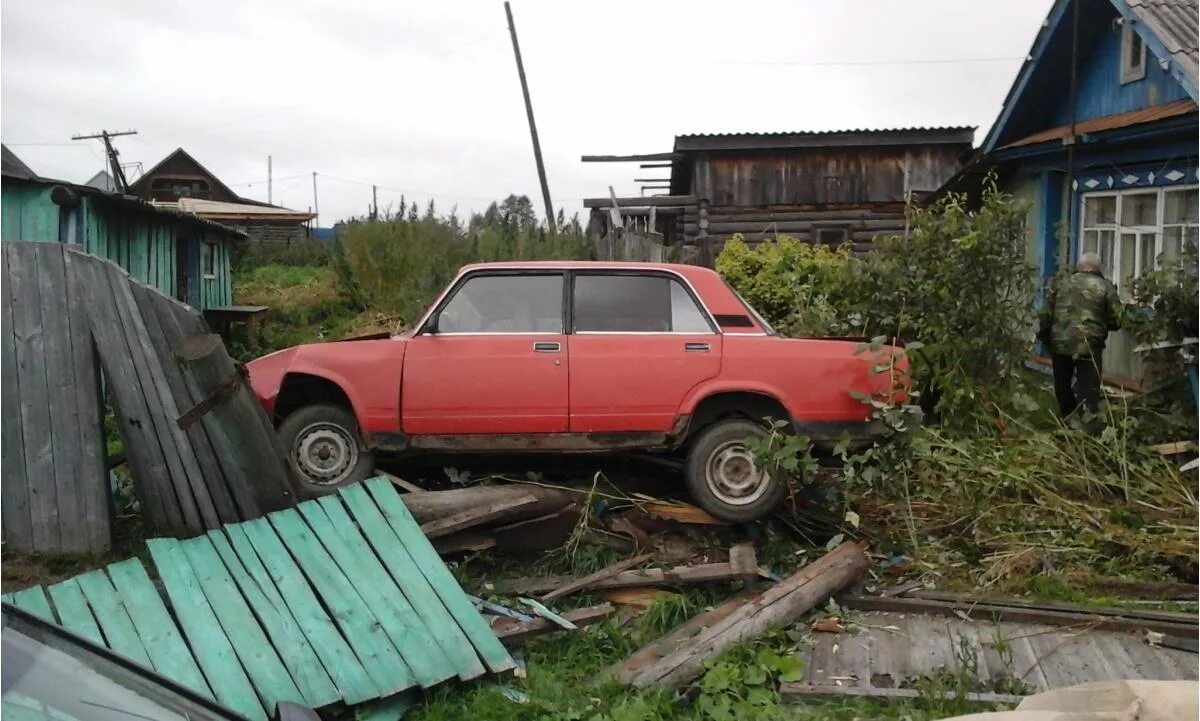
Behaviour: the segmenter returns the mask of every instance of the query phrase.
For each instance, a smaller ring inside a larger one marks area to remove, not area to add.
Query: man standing
[[[1056,396],[1062,418],[1072,413],[1081,403],[1092,414],[1098,413],[1101,389],[1101,358],[1109,331],[1118,329],[1123,309],[1115,287],[1104,277],[1101,259],[1096,253],[1086,253],[1081,258],[1074,273],[1056,280],[1047,290],[1045,304],[1040,315],[1039,339],[1048,343],[1051,355]]]

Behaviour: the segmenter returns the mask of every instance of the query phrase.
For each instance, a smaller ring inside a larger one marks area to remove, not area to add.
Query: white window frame
[[[1085,253],[1084,238],[1086,231],[1111,231],[1113,235],[1113,246],[1111,257],[1106,258],[1106,274],[1122,294],[1127,296],[1131,289],[1122,285],[1126,269],[1122,267],[1121,243],[1123,234],[1134,234],[1138,237],[1135,246],[1135,269],[1139,271],[1133,277],[1138,277],[1149,270],[1157,267],[1165,249],[1165,227],[1188,227],[1188,223],[1164,223],[1166,192],[1195,190],[1200,186],[1193,184],[1153,187],[1137,187],[1118,190],[1089,192],[1080,194],[1079,205],[1079,235],[1077,245],[1076,261]],[[1134,195],[1156,195],[1155,225],[1124,225],[1122,221],[1122,198]],[[1107,197],[1113,198],[1115,207],[1114,222],[1087,225],[1086,207],[1088,201]],[[1142,246],[1140,235],[1154,232],[1155,238],[1154,257],[1148,260],[1142,257]]]
[[[1137,33],[1131,21],[1125,20],[1121,26],[1120,58],[1119,63],[1120,74],[1119,79],[1121,84],[1125,84],[1143,79],[1146,75],[1147,50],[1145,41]],[[1131,45],[1135,39],[1139,41],[1141,50],[1137,64],[1129,63]]]
[[[217,244],[209,241],[202,241],[201,246],[201,250],[200,267],[202,278],[206,280],[214,280],[217,276],[219,250]]]

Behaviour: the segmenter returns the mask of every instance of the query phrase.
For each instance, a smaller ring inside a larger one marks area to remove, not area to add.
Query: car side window
[[[438,334],[473,333],[563,333],[563,275],[526,275],[491,275],[475,276],[466,280],[442,308],[438,316]]]
[[[611,332],[712,333],[712,329],[704,313],[683,285],[676,279],[657,275],[577,274],[574,281],[573,300],[574,331],[579,332]]]

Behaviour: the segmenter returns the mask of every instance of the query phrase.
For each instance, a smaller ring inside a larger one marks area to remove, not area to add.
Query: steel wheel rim
[[[719,446],[710,453],[705,469],[705,477],[708,488],[718,500],[730,505],[740,506],[752,504],[759,499],[767,492],[771,479],[766,471],[758,469],[754,456],[742,441],[727,441]]]
[[[358,464],[359,456],[358,444],[348,430],[337,424],[326,422],[317,422],[304,427],[297,436],[294,444],[293,463],[304,477],[316,485],[331,486],[343,482]]]

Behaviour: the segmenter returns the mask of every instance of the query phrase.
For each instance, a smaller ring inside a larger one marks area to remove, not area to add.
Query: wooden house
[[[1198,0],[1056,0],[974,161],[947,184],[947,189],[977,192],[986,173],[996,173],[1002,187],[1028,203],[1027,255],[1045,281],[1086,252],[1098,252],[1121,295],[1128,296],[1134,280],[1164,260],[1176,257],[1185,243],[1196,244],[1198,229],[1198,136],[1200,129],[1197,110]],[[1142,380],[1142,365],[1127,332],[1111,333],[1103,361],[1105,373],[1136,382]]]
[[[0,183],[0,241],[60,242],[80,245],[88,252],[117,263],[135,278],[200,310],[225,308],[232,305],[231,255],[234,244],[245,241],[245,235],[235,229],[186,213],[159,208],[132,196],[104,192],[99,188],[39,177],[6,148]]]
[[[288,244],[309,238],[308,222],[316,216],[306,211],[297,211],[239,196],[234,191],[183,149],[179,148],[151,168],[130,185],[129,192],[141,199],[156,205],[189,213],[230,226],[246,234],[250,243]]]
[[[655,229],[665,244],[697,247],[701,262],[709,263],[725,241],[739,233],[750,243],[787,234],[806,242],[836,245],[851,241],[860,251],[868,248],[877,235],[903,231],[905,202],[939,188],[960,169],[960,160],[971,151],[974,127],[948,127],[780,133],[750,133],[676,136],[672,152],[634,156],[584,156],[584,162],[638,162],[643,169],[667,171],[670,177],[644,180],[643,190],[667,190],[665,195],[615,199],[622,212],[649,216],[648,207],[654,206]],[[614,198],[585,199],[585,207],[592,208],[592,227],[597,232],[606,232]]]

